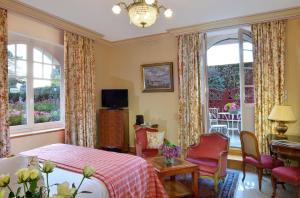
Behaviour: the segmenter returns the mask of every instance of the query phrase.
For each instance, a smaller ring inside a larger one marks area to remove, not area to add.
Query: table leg
[[[165,179],[164,175],[158,174],[159,179],[162,185],[164,186],[165,180]]]
[[[193,185],[192,183],[193,187],[194,197],[197,198],[198,198],[198,190],[199,192],[198,185],[198,169],[196,170],[192,173]]]

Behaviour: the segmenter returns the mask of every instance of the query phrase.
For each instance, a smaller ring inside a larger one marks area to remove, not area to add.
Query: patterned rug
[[[236,188],[239,176],[239,172],[232,170],[227,170],[227,175],[224,182],[220,182],[219,185],[219,190],[217,194],[214,190],[213,180],[209,179],[204,179],[200,178],[199,181],[199,198],[232,198],[234,195]],[[188,185],[191,185],[191,178],[190,174],[185,176],[179,176],[177,179],[184,183]]]

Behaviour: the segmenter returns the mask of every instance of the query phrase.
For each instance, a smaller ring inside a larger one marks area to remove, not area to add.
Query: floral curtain
[[[181,146],[184,150],[190,145],[198,142],[200,136],[203,132],[202,114],[201,101],[201,94],[200,90],[201,86],[201,77],[200,79],[202,65],[204,62],[203,54],[205,50],[205,45],[206,35],[201,33],[193,33],[191,34],[180,35],[178,38],[179,51],[178,52],[178,64],[179,86],[179,120],[180,124],[179,129],[179,142]]]
[[[280,21],[275,21],[257,24],[252,25],[253,42],[254,50],[254,68],[255,90],[255,129],[256,135],[260,144],[260,149],[263,153],[267,152],[266,135],[269,133],[274,133],[275,123],[268,120],[268,117],[272,109],[275,104],[280,104],[283,102],[284,82],[284,70],[286,54],[285,42],[286,40],[286,23],[285,19]]]
[[[8,155],[10,150],[9,130],[8,117],[8,67],[7,46],[7,11],[3,9],[0,8],[0,158]]]
[[[79,35],[69,32],[65,32],[64,36],[65,58],[64,72],[65,88],[65,143],[87,147],[94,147],[96,134],[96,120],[95,97],[95,74],[94,41]]]

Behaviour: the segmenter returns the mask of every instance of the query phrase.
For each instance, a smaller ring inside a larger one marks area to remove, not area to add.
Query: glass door
[[[254,89],[253,66],[253,54],[252,39],[251,32],[243,29],[239,29],[239,35],[240,69],[240,76],[241,80],[240,91],[240,96],[241,118],[241,130],[254,131]]]
[[[239,135],[241,130],[254,131],[254,96],[253,69],[252,65],[253,59],[253,54],[251,32],[244,29],[235,29],[230,31],[231,34],[223,35],[224,30],[219,32],[214,32],[210,38],[208,35],[207,44],[207,62],[205,72],[206,74],[204,90],[206,94],[206,132],[219,132],[224,134],[230,138],[230,147],[240,147],[241,145]]]

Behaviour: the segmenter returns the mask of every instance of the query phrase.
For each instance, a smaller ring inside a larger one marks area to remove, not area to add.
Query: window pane
[[[27,59],[27,46],[24,44],[17,44],[17,58],[22,59]]]
[[[52,64],[52,57],[49,53],[44,51],[44,54],[43,59],[44,57],[43,62],[43,63]]]
[[[254,87],[245,87],[245,103],[254,103]]]
[[[12,75],[10,74],[15,75],[15,61],[13,60],[8,59],[8,74],[9,74]]]
[[[61,72],[60,71],[61,67],[59,66],[53,66],[52,69],[53,69],[52,72],[52,79],[60,79],[61,77]]]
[[[60,81],[42,80],[34,80],[34,122],[37,123],[42,123],[46,122],[59,121],[60,119]]]
[[[245,85],[253,85],[254,84],[253,77],[253,69],[246,69],[244,70],[245,72]]]
[[[33,71],[35,79],[36,78],[42,78],[43,77],[42,75],[43,69],[42,71],[43,67],[42,69],[42,64],[38,63],[34,63]]]
[[[26,80],[21,78],[11,77],[9,77],[9,124],[10,126],[23,125],[27,123],[26,104]]]
[[[13,44],[9,45],[8,46],[8,58],[12,58],[12,60],[15,56],[15,45]]]
[[[34,62],[42,62],[42,53],[41,49],[38,48],[34,48],[33,52]]]
[[[60,64],[54,57],[53,59],[53,64],[56,65],[60,65]]]
[[[50,65],[44,64],[44,78],[49,79],[52,77],[52,65]]]
[[[16,67],[17,65],[16,70],[16,75],[19,76],[26,76],[27,74],[27,62],[22,60],[17,60],[16,63]]]

